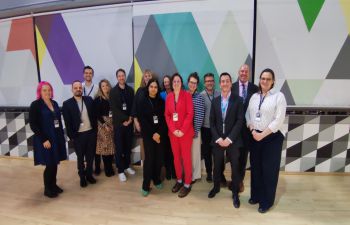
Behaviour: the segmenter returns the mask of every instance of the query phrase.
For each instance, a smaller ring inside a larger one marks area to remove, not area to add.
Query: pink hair
[[[41,98],[41,92],[42,88],[44,85],[48,85],[49,86],[51,90],[51,94],[50,98],[52,99],[54,96],[52,85],[48,82],[44,81],[42,81],[38,84],[37,88],[37,92],[36,95],[37,99]]]

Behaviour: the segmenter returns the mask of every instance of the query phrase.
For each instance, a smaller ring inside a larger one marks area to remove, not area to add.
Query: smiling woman
[[[260,91],[251,97],[246,114],[247,126],[250,130],[252,135],[251,152],[250,158],[251,160],[251,197],[249,201],[250,204],[254,204],[259,203],[259,208],[258,210],[261,214],[267,212],[274,204],[279,173],[282,149],[282,145],[285,133],[282,128],[286,112],[286,101],[284,95],[280,92],[273,89],[275,82],[275,75],[273,70],[269,69],[264,69],[260,75],[259,89]]]
[[[64,191],[56,184],[57,166],[60,161],[67,159],[65,141],[60,110],[56,101],[53,100],[53,90],[50,83],[43,81],[39,83],[37,90],[37,99],[31,103],[29,115],[30,126],[34,134],[33,146],[34,150],[34,165],[45,165],[44,176],[44,184],[45,188],[44,195],[50,198],[58,197],[57,196]]]

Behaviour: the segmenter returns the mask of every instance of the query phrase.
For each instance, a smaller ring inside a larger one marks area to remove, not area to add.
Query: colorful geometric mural
[[[118,68],[124,68],[128,75],[133,62],[132,39],[132,8],[129,6],[113,7],[101,9],[79,10],[41,16],[35,18],[36,37],[37,42],[40,74],[42,80],[46,80],[52,83],[55,90],[55,98],[59,104],[72,96],[70,83],[75,80],[79,80],[83,81],[83,69],[85,65],[90,65],[94,70],[93,82],[96,84],[102,79],[108,79],[113,86],[116,83],[115,72]]]
[[[350,10],[350,5],[348,1],[302,0],[292,0],[280,1],[262,0],[258,2],[257,10],[258,14],[257,18],[256,55],[255,82],[258,83],[258,75],[263,69],[268,67],[274,69],[277,80],[276,85],[286,96],[288,105],[307,106],[315,106],[330,107],[334,106],[347,107],[350,105],[350,98],[348,98],[348,88],[350,85],[350,64],[348,63],[350,56],[349,20]]]
[[[36,55],[34,38],[33,19],[32,17],[27,17],[25,18],[1,21],[0,22],[0,106],[29,106],[30,102],[35,98],[35,92],[38,79],[36,61]]]
[[[73,40],[69,31],[61,14],[54,14],[50,15],[40,16],[35,18],[36,33],[40,41],[38,41],[38,52],[40,52],[39,57],[40,66],[43,60],[44,54],[46,49],[47,49],[56,68],[62,80],[63,84],[71,84],[75,80],[81,79],[82,68],[84,67],[84,63]]]
[[[238,67],[244,63],[251,65],[252,34],[253,28],[252,23],[246,21],[252,21],[251,15],[253,7],[253,1],[247,1],[241,4],[232,4],[228,1],[223,1],[221,6],[213,1],[204,1],[200,3],[196,2],[186,3],[163,3],[161,8],[154,6],[134,6],[134,13],[133,21],[134,29],[134,49],[135,53],[134,58],[135,82],[135,89],[139,86],[143,70],[150,69],[156,73],[160,79],[166,74],[171,75],[176,72],[180,73],[184,79],[185,86],[187,86],[187,78],[190,73],[197,72],[201,79],[199,89],[203,89],[203,83],[202,78],[206,73],[210,72],[215,75],[217,89],[218,87],[218,75],[223,72],[229,72],[235,81],[237,78]],[[212,7],[214,3],[217,7]],[[185,5],[191,6],[186,8]]]

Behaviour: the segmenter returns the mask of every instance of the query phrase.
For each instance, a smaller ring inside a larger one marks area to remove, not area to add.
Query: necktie
[[[242,84],[242,94],[243,102],[245,102],[247,95],[247,93],[246,88],[244,84]]]

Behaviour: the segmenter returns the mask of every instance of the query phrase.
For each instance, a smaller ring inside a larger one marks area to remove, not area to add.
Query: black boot
[[[94,173],[95,175],[99,175],[101,172],[100,163],[101,165],[101,155],[95,154],[95,169]]]
[[[53,192],[52,183],[51,173],[52,173],[50,166],[46,166],[43,176],[44,180],[44,187],[45,185],[44,195],[50,198],[54,198],[58,196],[58,195],[54,190]]]
[[[63,189],[58,186],[57,183],[57,166],[53,167],[52,179],[51,184],[52,190],[58,194],[59,194],[63,193]]]

